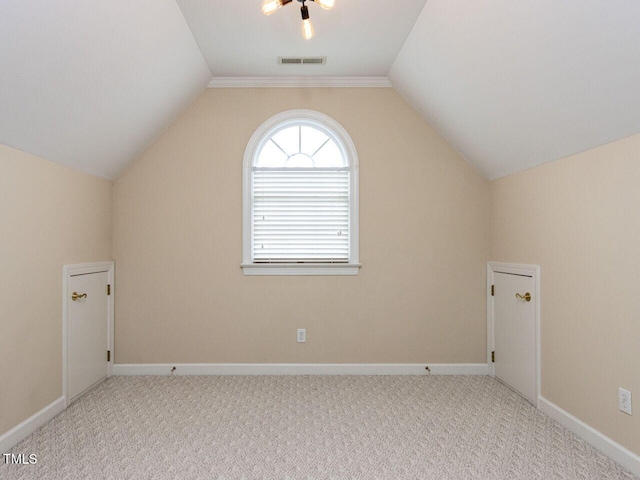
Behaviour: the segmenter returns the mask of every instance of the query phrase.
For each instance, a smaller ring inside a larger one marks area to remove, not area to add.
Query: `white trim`
[[[216,77],[212,78],[208,85],[208,88],[393,88],[390,80],[386,77],[309,77],[295,76],[293,77]]]
[[[245,149],[243,160],[243,259],[241,265],[245,275],[357,275],[360,267],[359,258],[359,161],[355,144],[348,133],[341,124],[328,115],[317,111],[305,109],[295,109],[282,112],[271,117],[262,123],[252,135]],[[334,134],[338,141],[338,145],[343,151],[349,162],[350,172],[350,261],[348,265],[328,264],[283,264],[276,266],[270,264],[266,267],[261,264],[254,264],[251,249],[252,240],[251,235],[251,202],[252,196],[251,173],[255,157],[262,143],[271,133],[275,129],[287,122],[302,121],[306,120],[324,127]]]
[[[640,477],[640,456],[639,456],[592,427],[543,397],[539,397],[538,402],[540,411],[544,413],[595,448],[635,475]]]
[[[7,432],[0,436],[0,453],[6,453],[24,439],[64,410],[66,402],[65,397],[60,397],[36,413]]]
[[[289,276],[293,275],[297,276],[322,275],[357,275],[361,264],[261,264],[245,264],[241,264],[244,275],[251,276]]]
[[[170,375],[175,366],[173,374],[178,375],[429,375],[488,375],[488,366],[484,364],[343,364],[230,364],[115,364],[112,371],[114,375]],[[426,366],[430,368],[430,372],[426,370]]]
[[[489,261],[487,265],[487,362],[490,376],[495,377],[495,371],[494,365],[491,360],[491,352],[494,351],[494,306],[493,297],[491,294],[491,287],[494,283],[494,273],[500,272],[518,275],[525,275],[533,278],[535,291],[533,292],[533,296],[535,311],[535,351],[536,385],[535,398],[539,400],[541,393],[541,343],[540,294],[540,266],[535,265],[495,262]]]
[[[107,377],[111,376],[115,357],[114,344],[114,309],[115,287],[114,264],[113,260],[106,262],[100,262],[70,265],[63,266],[63,296],[62,300],[63,312],[63,337],[62,341],[63,347],[63,374],[62,385],[63,389],[64,409],[68,406],[69,399],[67,390],[68,370],[67,366],[68,356],[68,343],[67,339],[68,319],[68,303],[70,296],[68,285],[69,279],[73,276],[96,273],[108,272],[108,284],[111,285],[111,295],[108,296],[108,332],[107,349],[111,351],[111,359],[108,363]]]

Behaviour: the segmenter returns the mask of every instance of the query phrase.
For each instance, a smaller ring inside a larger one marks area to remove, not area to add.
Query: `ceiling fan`
[[[312,38],[314,34],[314,30],[309,17],[308,7],[305,5],[305,1],[310,1],[315,3],[327,10],[333,8],[336,0],[296,0],[301,3],[302,28],[303,36],[306,40]],[[266,15],[270,15],[280,8],[293,1],[294,0],[263,0],[262,7],[262,13]]]

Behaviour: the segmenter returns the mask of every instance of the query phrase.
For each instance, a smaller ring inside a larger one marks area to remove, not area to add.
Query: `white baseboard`
[[[60,397],[12,429],[0,436],[0,453],[7,452],[25,438],[64,410],[65,406],[65,397]],[[21,454],[26,452],[17,452]]]
[[[173,374],[178,375],[424,375],[428,374],[439,375],[488,375],[488,364],[113,364],[112,375],[170,375],[175,367]],[[430,372],[426,370],[426,366],[430,368]]]
[[[539,409],[544,413],[578,436],[598,450],[635,475],[640,477],[640,457],[587,424],[572,415],[543,397],[539,397]]]

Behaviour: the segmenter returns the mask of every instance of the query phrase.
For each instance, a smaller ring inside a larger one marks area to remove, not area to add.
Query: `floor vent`
[[[284,65],[326,65],[326,57],[278,57],[278,63]]]

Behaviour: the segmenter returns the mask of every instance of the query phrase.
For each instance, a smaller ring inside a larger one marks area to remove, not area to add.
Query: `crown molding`
[[[209,83],[207,88],[391,88],[392,84],[387,77],[213,77]]]

